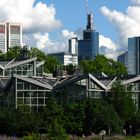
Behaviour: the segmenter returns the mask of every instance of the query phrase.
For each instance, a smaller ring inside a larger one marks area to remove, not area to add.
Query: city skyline
[[[35,46],[44,51],[48,53],[62,51],[67,50],[66,45],[67,39],[74,36],[81,34],[81,30],[85,29],[86,25],[86,0],[80,1],[82,0],[75,0],[77,1],[72,0],[68,1],[60,0],[62,1],[48,0],[27,0],[29,1],[21,0],[14,0],[10,2],[7,0],[1,0],[0,6],[1,10],[0,17],[1,15],[1,20],[8,20],[14,22],[20,22],[23,24],[24,42],[30,46]],[[122,51],[127,49],[127,38],[132,36],[136,36],[140,35],[140,24],[139,19],[140,19],[138,14],[140,10],[140,0],[131,0],[116,2],[109,0],[103,1],[89,0],[89,10],[93,11],[95,29],[100,33],[100,46],[105,46],[100,48],[100,52],[104,53],[106,56],[114,58]]]

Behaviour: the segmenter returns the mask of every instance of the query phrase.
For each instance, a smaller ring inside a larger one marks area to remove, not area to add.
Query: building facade
[[[128,51],[125,51],[125,52],[118,56],[117,58],[117,62],[121,62],[123,64],[127,67],[128,63],[127,64],[128,56]]]
[[[43,77],[44,61],[37,61],[37,59],[36,57],[28,59],[18,61],[14,59],[12,61],[6,62],[0,62],[0,105],[3,106],[13,107],[17,108],[23,106],[29,106],[31,110],[32,109],[38,109],[44,107],[47,99],[50,97],[50,94],[52,87],[51,85],[55,79],[51,79],[49,80],[47,78]],[[49,81],[51,84],[48,84],[48,80]]]
[[[8,52],[7,51],[7,30],[6,23],[4,22],[0,22],[0,51],[4,53]]]
[[[73,55],[77,55],[78,53],[78,38],[72,38],[68,40],[68,44],[69,50],[68,52]]]
[[[68,75],[60,77],[44,76],[43,73],[43,69],[44,61],[39,62],[36,57],[28,59],[17,61],[14,59],[8,62],[1,62],[0,65],[0,106],[14,107],[17,108],[24,106],[28,106],[31,110],[35,110],[40,109],[45,107],[48,99],[53,98],[59,103],[64,105],[67,104],[79,102],[88,98],[92,98],[99,99],[103,98],[110,94],[113,83],[117,81],[118,77],[112,77],[96,76],[89,73],[87,74],[82,74],[76,73],[72,75]],[[121,82],[125,87],[126,91],[132,92],[132,98],[135,104],[137,109],[140,107],[140,88],[139,90],[140,76],[138,75],[133,75],[131,76],[121,77]],[[128,90],[132,87],[131,91]]]
[[[128,38],[128,68],[127,66],[128,70],[128,74],[138,74],[139,76],[140,72],[140,37],[135,37],[131,38]]]
[[[77,54],[65,53],[66,52],[62,52],[58,53],[53,53],[48,55],[56,57],[60,64],[65,65],[69,65],[70,64],[74,65],[78,65],[78,58]]]
[[[0,48],[1,52],[5,53],[9,50],[7,49],[14,46],[21,46],[22,44],[22,25],[20,23],[4,22],[0,22]]]
[[[88,74],[76,75],[74,75],[68,78],[66,78],[59,82],[62,84],[59,84],[59,83],[54,87],[53,88],[53,96],[57,102],[64,105],[67,104],[79,102],[84,101],[82,100],[90,98],[99,99],[105,99],[107,95],[111,94],[111,89],[114,83],[119,79],[124,87],[126,91],[126,95],[128,91],[128,93],[131,93],[132,97],[132,99],[135,105],[137,110],[140,108],[140,91],[139,86],[140,80],[140,76],[132,75],[127,76],[119,78],[117,77],[97,77],[89,73]],[[132,87],[131,91],[130,88],[130,87]]]
[[[99,53],[99,32],[96,32],[93,28],[92,17],[92,13],[91,13],[87,15],[87,23],[86,30],[83,31],[83,38],[82,40],[78,40],[78,58],[79,60],[90,59],[95,59],[95,58]]]
[[[7,47],[9,48],[15,46],[21,46],[22,44],[22,27],[20,23],[16,23],[8,22],[7,25]]]

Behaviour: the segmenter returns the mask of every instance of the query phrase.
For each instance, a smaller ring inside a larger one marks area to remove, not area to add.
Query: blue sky
[[[1,12],[0,13],[0,20],[5,21],[18,22],[22,24],[23,30],[23,44],[27,44],[30,47],[36,47],[40,49],[46,53],[50,53],[66,51],[68,50],[67,42],[69,38],[77,36],[79,37],[79,28],[85,29],[86,25],[86,0],[11,0],[13,1],[5,0],[1,0],[0,5]],[[127,50],[127,43],[128,37],[140,36],[140,0],[88,0],[89,4],[89,8],[93,13],[95,29],[100,33],[99,39],[100,49],[100,53],[106,56],[111,58],[116,59],[119,54]]]
[[[62,21],[62,28],[65,28],[71,31],[75,31],[79,28],[85,28],[86,22],[86,0],[42,0],[42,2],[47,4],[48,5],[53,4],[56,9],[56,18]],[[130,1],[128,0],[88,0],[89,6],[89,10],[93,10],[94,22],[96,30],[105,35],[106,36],[111,37],[114,41],[117,37],[117,33],[115,29],[111,23],[106,19],[100,11],[100,9],[102,6],[106,6],[110,9],[112,10],[116,10],[121,12],[125,12],[126,9],[130,3]],[[38,2],[37,0],[36,2]]]

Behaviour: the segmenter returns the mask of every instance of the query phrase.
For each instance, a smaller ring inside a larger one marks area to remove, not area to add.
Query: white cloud
[[[119,55],[119,52],[113,50],[108,48],[105,46],[100,46],[100,54],[102,54],[106,56],[107,58],[111,58],[115,60],[117,60],[117,56]]]
[[[109,38],[105,37],[102,35],[100,35],[99,38],[99,46],[101,47],[102,46],[106,46],[107,48],[112,50],[115,51],[117,50],[117,45]]]
[[[108,18],[108,19],[115,27],[117,31],[119,40],[119,45],[120,49],[124,50],[127,49],[127,43],[128,37],[139,36],[140,36],[140,8],[137,4],[137,6],[132,5],[127,8],[125,13],[119,12],[114,10],[112,11],[106,7],[105,6],[101,8],[101,11],[104,16]],[[140,0],[133,0],[133,2],[138,3],[140,3]]]
[[[47,33],[43,34],[39,33],[34,33],[34,37],[37,41],[36,45],[38,49],[44,49],[46,47],[46,43],[47,44],[51,45],[52,44],[49,38],[49,34]]]
[[[55,41],[51,39],[50,40],[49,33],[47,32],[43,34],[44,33],[34,33],[33,36],[31,34],[32,42],[34,41],[35,43],[36,41],[35,45],[37,48],[42,50],[47,53],[63,52],[67,52],[68,50],[68,39],[73,38],[71,37],[76,37],[77,35],[73,32],[66,29],[64,30],[62,30],[61,35],[60,33],[58,41]],[[29,38],[25,36],[24,39],[27,43],[28,45],[30,42],[31,41],[26,38]]]
[[[77,37],[77,36],[74,32],[70,31],[66,30],[68,29],[63,29],[65,30],[62,30],[62,37],[66,38],[67,39],[74,38],[72,37]]]
[[[116,59],[118,54],[117,53],[117,48],[118,48],[116,44],[109,38],[105,37],[102,35],[100,35],[99,38],[100,54],[104,54],[106,57]]]
[[[134,4],[139,5],[140,5],[140,0],[131,0]]]
[[[23,24],[23,28],[24,32],[32,33],[35,32],[39,32],[37,31],[43,32],[50,31],[61,26],[61,22],[55,18],[56,13],[53,5],[48,6],[45,4],[41,2],[39,2],[35,4],[35,0],[1,0],[0,3],[0,8],[1,10],[0,15],[0,19],[2,20],[6,20],[14,22],[19,22]]]
[[[47,47],[45,47],[43,51],[47,53],[47,54],[54,53],[63,52],[67,52],[67,46],[65,42],[58,41],[53,41],[50,46],[49,44]]]

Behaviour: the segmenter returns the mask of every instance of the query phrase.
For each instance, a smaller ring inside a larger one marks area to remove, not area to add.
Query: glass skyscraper
[[[127,63],[128,57],[128,51],[123,52],[125,53],[120,54],[117,58],[117,62],[121,62],[123,64],[127,67],[128,67],[127,64],[128,66],[128,61]]]
[[[78,56],[79,60],[90,59],[94,59],[99,53],[99,32],[97,32],[93,29],[92,24],[93,26],[92,21],[92,14],[91,12],[88,16],[87,14],[87,23],[86,30],[83,31],[83,40],[78,40]]]
[[[135,37],[131,38],[128,38],[128,67],[127,65],[128,69],[128,74],[135,74],[139,75],[140,73],[140,37]]]

